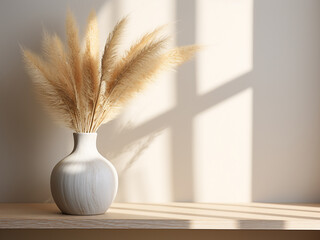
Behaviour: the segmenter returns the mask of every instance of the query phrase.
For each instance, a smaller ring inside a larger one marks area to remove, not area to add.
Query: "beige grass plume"
[[[41,98],[46,109],[55,119],[77,132],[96,132],[101,125],[112,120],[127,103],[153,80],[159,72],[173,68],[190,59],[200,47],[192,45],[172,49],[168,49],[169,38],[161,36],[164,25],[151,32],[147,33],[131,46],[123,56],[119,53],[119,45],[124,36],[125,29],[128,21],[127,16],[119,21],[109,35],[101,57],[99,51],[99,34],[96,13],[92,11],[88,19],[84,48],[81,50],[76,22],[71,12],[68,12],[66,22],[67,46],[65,46],[57,35],[51,35],[45,32],[43,39],[43,46],[44,58],[41,57],[26,49],[22,50],[27,69],[33,81],[38,94]]]

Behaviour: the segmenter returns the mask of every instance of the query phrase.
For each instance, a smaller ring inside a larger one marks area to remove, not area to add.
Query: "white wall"
[[[172,23],[167,31],[174,36],[175,44],[180,45],[196,43],[204,44],[208,46],[192,61],[179,68],[176,72],[164,73],[147,91],[132,102],[118,119],[100,128],[98,142],[99,151],[114,163],[120,175],[120,183],[117,201],[159,202],[167,201],[244,202],[257,201],[279,202],[320,201],[320,78],[320,1],[313,0],[197,0],[103,0],[83,1],[77,0],[59,1],[21,0],[17,1],[3,0],[0,6],[0,202],[51,202],[49,183],[51,168],[72,149],[72,131],[53,125],[32,97],[30,82],[24,70],[18,43],[40,52],[42,26],[64,37],[64,19],[67,6],[73,10],[83,31],[89,11],[93,8],[97,11],[102,34],[101,41],[105,41],[107,34],[119,18],[129,13],[132,21],[124,45],[128,44],[144,32],[164,23]]]

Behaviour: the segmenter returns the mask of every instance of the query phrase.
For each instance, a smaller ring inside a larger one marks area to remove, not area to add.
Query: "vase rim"
[[[97,133],[95,132],[88,133],[82,132],[73,132],[74,135],[97,135]]]

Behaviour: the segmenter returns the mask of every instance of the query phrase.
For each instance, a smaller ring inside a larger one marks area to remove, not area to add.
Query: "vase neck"
[[[98,133],[73,133],[74,141],[74,146],[73,153],[78,152],[97,152],[96,144],[97,134]]]

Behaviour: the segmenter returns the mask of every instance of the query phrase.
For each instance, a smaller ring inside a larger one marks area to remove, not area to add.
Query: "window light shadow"
[[[283,217],[297,219],[307,219],[320,220],[320,217],[316,217],[308,216],[309,212],[305,212],[306,216],[301,215],[301,212],[299,212],[299,215],[294,214],[295,210],[291,209],[292,213],[293,214],[291,214],[269,213],[261,211],[247,210],[249,209],[243,210],[235,210],[223,209],[219,209],[213,206],[217,204],[213,204],[212,208],[205,208],[199,207],[199,205],[196,206],[198,207],[182,206],[173,205],[165,204],[154,204],[150,203],[146,204],[133,203],[136,205],[141,205],[141,207],[148,205],[149,206],[155,206],[153,207],[161,206],[176,210],[177,208],[182,210],[180,211],[182,211],[187,209],[211,211],[223,213],[233,213],[248,214],[253,217],[252,218],[264,216],[268,216]],[[226,203],[226,206],[230,206],[232,204],[228,205]],[[208,216],[216,216],[214,215],[209,215],[208,213]],[[251,206],[247,208],[252,208]],[[246,206],[241,206],[244,207]]]

